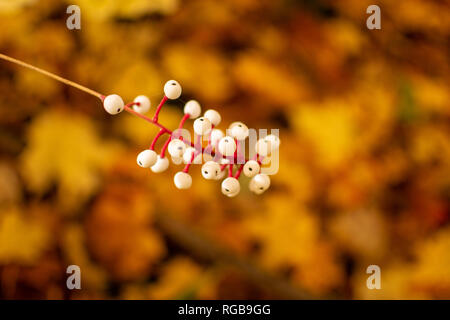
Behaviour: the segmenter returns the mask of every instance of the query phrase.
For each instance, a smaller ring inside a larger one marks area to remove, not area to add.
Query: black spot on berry
[[[208,174],[208,171],[204,171],[205,174]]]
[[[120,112],[122,110],[119,108],[118,107],[117,112]]]
[[[252,171],[252,168],[250,166],[249,171]]]
[[[226,192],[229,192],[229,189],[225,189]]]

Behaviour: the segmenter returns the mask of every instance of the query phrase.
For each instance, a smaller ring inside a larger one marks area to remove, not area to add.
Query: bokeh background
[[[378,1],[208,0],[97,0],[0,0],[0,51],[56,73],[105,94],[117,93],[129,101],[139,94],[150,96],[154,107],[161,97],[164,82],[176,78],[183,86],[183,101],[195,98],[205,107],[221,110],[223,127],[239,119],[254,128],[280,128],[280,169],[267,193],[258,197],[248,192],[244,178],[240,196],[230,199],[221,195],[219,183],[202,180],[198,166],[192,169],[194,183],[190,191],[178,191],[173,185],[173,174],[181,168],[173,165],[163,174],[154,174],[135,165],[136,154],[148,145],[157,129],[125,112],[113,118],[105,113],[98,99],[10,63],[0,62],[0,299],[206,299],[315,298],[332,297],[348,299],[450,299],[450,203],[449,0]],[[160,120],[173,129],[182,116],[183,103],[177,100],[164,107]],[[70,3],[81,6],[81,31],[71,31],[66,28],[66,8]],[[73,264],[81,266],[82,290],[66,290],[66,267]],[[382,30],[366,29],[366,9],[371,3],[381,6]],[[365,269],[372,264],[380,265],[382,290],[367,290]]]

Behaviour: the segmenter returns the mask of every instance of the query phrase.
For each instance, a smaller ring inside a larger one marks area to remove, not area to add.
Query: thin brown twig
[[[79,84],[59,76],[55,74],[34,66],[25,62],[8,56],[1,53],[0,54],[0,59],[2,59],[13,63],[32,70],[37,71],[37,72],[52,78],[67,85],[74,87],[87,93],[97,97],[100,99],[105,96],[100,93]]]

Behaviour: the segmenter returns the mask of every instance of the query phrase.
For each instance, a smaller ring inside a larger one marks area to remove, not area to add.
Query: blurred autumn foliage
[[[139,94],[149,95],[154,105],[159,101],[165,80],[177,79],[183,87],[183,101],[194,97],[205,107],[219,109],[225,124],[240,120],[254,128],[281,128],[280,171],[272,180],[273,187],[259,198],[244,188],[238,197],[230,199],[221,195],[218,184],[201,179],[198,166],[193,171],[194,186],[188,191],[178,191],[173,185],[173,174],[180,169],[172,164],[168,172],[156,175],[135,165],[136,154],[148,145],[157,128],[127,114],[108,116],[97,99],[23,68],[0,61],[0,298],[81,299],[125,299],[334,297],[364,299],[450,298],[450,121],[449,76],[450,2],[445,0],[375,1],[381,8],[382,30],[366,29],[366,8],[374,1],[360,0],[333,1],[255,0],[154,0],[102,1],[80,0],[0,0],[0,51],[73,80],[105,94],[118,93],[129,101]],[[173,128],[182,116],[182,102],[174,101],[161,112],[161,122]],[[74,263],[82,267],[82,290],[66,290],[66,267]],[[80,5],[82,30],[72,32],[65,27],[67,5]],[[381,266],[382,290],[368,290],[366,268],[372,264]]]

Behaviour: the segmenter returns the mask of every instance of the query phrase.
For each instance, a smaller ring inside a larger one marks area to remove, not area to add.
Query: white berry
[[[221,120],[221,118],[220,114],[216,110],[210,109],[205,112],[204,117],[205,117],[210,121],[212,125],[216,126],[220,124]]]
[[[164,92],[166,97],[173,100],[179,98],[181,94],[182,90],[181,86],[180,85],[177,81],[173,80],[168,80],[164,86]]]
[[[224,170],[219,170],[219,174],[216,176],[214,180],[220,180],[225,176],[226,172],[225,168]]]
[[[184,114],[188,114],[190,115],[189,119],[194,119],[200,116],[201,112],[201,107],[199,103],[195,100],[191,100],[187,102],[184,107]]]
[[[186,146],[184,142],[179,139],[175,139],[171,140],[168,146],[168,150],[169,154],[173,157],[178,158],[182,157],[186,149]]]
[[[236,151],[236,144],[233,138],[229,136],[226,136],[220,140],[219,143],[218,147],[220,152],[221,153],[226,156],[233,156],[235,151]]]
[[[147,96],[143,95],[140,95],[136,97],[133,102],[136,103],[140,104],[139,105],[135,105],[133,106],[133,110],[141,114],[145,114],[146,113],[150,110],[151,104],[150,100]]]
[[[185,151],[185,153],[183,155],[183,159],[184,163],[190,163],[192,158],[193,153],[196,151],[195,148],[191,147],[188,147]]]
[[[217,163],[213,161],[209,161],[204,164],[203,165],[201,170],[202,176],[206,179],[211,180],[215,180],[216,178],[219,174],[221,170],[220,169],[220,165]]]
[[[253,180],[251,180],[249,184],[249,190],[255,194],[258,195],[262,195],[260,194],[264,193],[264,190],[261,190],[257,188]]]
[[[233,127],[243,122],[238,121],[234,121],[236,122],[231,123],[228,128],[229,129],[231,130]]]
[[[249,183],[249,190],[255,193],[256,193],[257,190],[256,189],[255,184],[253,179],[251,179]]]
[[[266,140],[262,138],[263,139],[259,139],[255,145],[255,151],[260,155],[265,157],[271,153],[271,145],[270,141]]]
[[[219,141],[224,137],[224,134],[222,130],[218,129],[213,129],[211,132],[211,137],[210,135],[211,140],[211,144],[212,146],[216,146]]]
[[[250,160],[246,162],[243,168],[243,171],[244,175],[251,178],[258,174],[260,170],[260,166],[257,161],[253,160]]]
[[[249,130],[247,126],[241,122],[235,122],[230,126],[231,134],[232,136],[238,140],[244,140],[248,137],[249,133]]]
[[[169,164],[169,161],[167,157],[161,158],[158,154],[156,163],[151,167],[151,170],[156,173],[159,173],[164,171],[168,168]]]
[[[264,193],[264,190],[260,190],[256,185],[254,180],[252,178],[249,183],[249,190],[257,195],[262,195],[260,194]]]
[[[196,149],[192,147],[188,147],[184,153],[183,156],[183,160],[185,164],[191,163],[192,156],[196,151]],[[199,163],[200,159],[201,161],[201,154],[199,154],[195,156],[195,157],[192,161],[192,163]]]
[[[188,189],[191,187],[192,183],[192,177],[187,173],[183,172],[179,171],[181,172],[177,172],[174,177],[174,182],[175,186],[179,189]]]
[[[270,143],[271,152],[272,151],[274,151],[278,149],[280,144],[280,140],[279,137],[272,134],[267,136],[264,139]]]
[[[117,114],[123,111],[124,107],[124,103],[122,98],[118,95],[117,94],[114,94],[106,96],[103,102],[104,109],[110,114],[113,115]]]
[[[204,135],[208,134],[211,130],[211,123],[208,119],[204,117],[201,117],[195,120],[193,125],[194,131],[197,135]]]
[[[144,168],[148,168],[152,166],[156,163],[157,159],[157,155],[155,151],[151,150],[145,150],[141,152],[140,152],[138,156],[137,157],[137,164],[142,167]]]
[[[268,175],[264,174],[257,174],[257,175],[253,177],[250,183],[250,190],[257,194],[261,194],[262,193],[268,189],[270,185],[270,179]]]
[[[240,190],[240,186],[239,182],[236,178],[232,177],[228,177],[223,181],[221,185],[222,193],[227,196],[229,197],[233,197],[237,195],[238,194]]]

